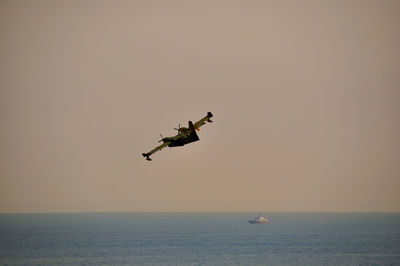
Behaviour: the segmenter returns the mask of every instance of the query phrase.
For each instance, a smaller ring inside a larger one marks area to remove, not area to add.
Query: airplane
[[[178,128],[173,128],[178,131],[177,135],[172,137],[167,137],[163,138],[161,134],[161,140],[159,141],[164,143],[153,149],[147,153],[142,153],[143,157],[145,157],[149,161],[153,160],[149,157],[156,152],[166,147],[176,147],[185,145],[200,140],[195,130],[199,131],[201,126],[209,122],[209,123],[214,122],[210,119],[214,115],[209,111],[206,116],[195,123],[191,121],[188,122],[188,127],[180,127],[180,123]]]

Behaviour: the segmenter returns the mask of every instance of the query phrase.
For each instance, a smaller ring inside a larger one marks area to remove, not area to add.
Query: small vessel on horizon
[[[271,222],[260,214],[262,213],[259,213],[259,216],[256,218],[252,220],[248,220],[248,223],[251,224],[267,224]]]

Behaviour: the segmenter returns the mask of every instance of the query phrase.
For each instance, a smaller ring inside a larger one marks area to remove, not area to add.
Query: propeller
[[[163,137],[162,134],[160,134],[161,140],[160,140],[157,142],[162,142]]]
[[[174,128],[174,130],[177,130],[179,134],[180,126],[180,125],[179,123],[178,128]]]

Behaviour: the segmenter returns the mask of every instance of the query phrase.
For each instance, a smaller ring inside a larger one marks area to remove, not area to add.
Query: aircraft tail
[[[190,131],[195,131],[195,129],[194,125],[192,121],[189,121],[189,127]]]
[[[188,143],[192,142],[200,140],[199,139],[199,138],[196,132],[196,129],[192,121],[189,121],[189,133],[190,131],[188,138],[189,136],[189,140]]]

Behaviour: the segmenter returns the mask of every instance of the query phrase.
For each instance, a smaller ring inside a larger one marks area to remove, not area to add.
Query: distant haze
[[[104,1],[100,0],[66,1],[4,1],[0,1],[0,212],[133,211],[400,211],[400,1],[357,0],[249,1],[242,0],[168,1]],[[172,128],[203,118],[209,110],[214,114],[214,123],[203,126],[199,133],[200,141],[180,148],[167,148],[153,155],[153,162],[148,162],[140,155],[159,145],[160,133],[169,137],[177,132]]]

